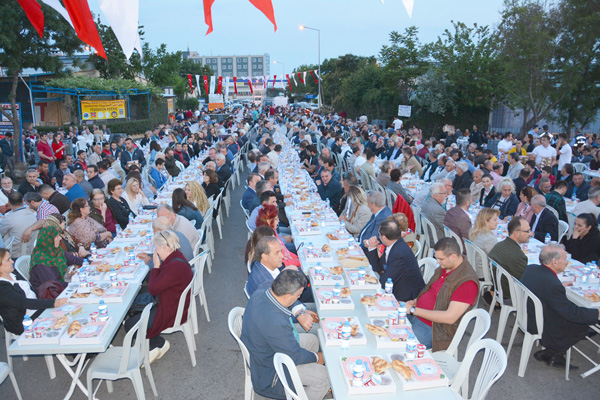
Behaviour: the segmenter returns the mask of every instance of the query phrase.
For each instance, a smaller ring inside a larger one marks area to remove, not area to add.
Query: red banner
[[[220,76],[218,77],[217,94],[222,94],[222,77]]]
[[[233,77],[234,87],[236,97],[238,93],[237,92],[237,77]]]
[[[212,16],[211,8],[215,0],[203,0],[203,5],[205,16],[205,22],[208,26],[208,31],[207,29],[206,35],[207,35],[213,31],[213,27]],[[207,92],[208,94],[208,89]]]
[[[67,10],[73,24],[78,37],[85,43],[94,48],[100,57],[107,59],[107,57],[90,10],[87,0],[63,0],[64,5]]]
[[[205,88],[205,93],[207,96],[209,92],[209,88],[208,79],[206,75],[203,75],[203,79]]]
[[[273,7],[272,2],[271,0],[248,0],[257,8],[272,22],[274,26],[274,30],[277,31],[277,25],[275,19]]]
[[[302,79],[302,74],[303,73],[299,72],[297,74],[300,81],[304,84],[305,84],[305,82],[303,78]]]
[[[290,89],[290,91],[293,91],[292,86],[290,82],[289,74],[286,74],[286,78],[288,83],[288,85]]]
[[[44,26],[45,22],[44,15],[41,8],[40,4],[35,0],[18,0],[27,17],[42,39],[43,38]]]
[[[190,88],[191,93],[193,93],[192,74],[191,76],[191,74],[187,74],[188,81]]]
[[[253,96],[254,92],[253,94],[253,89],[251,79],[248,79],[248,83],[250,90]]]
[[[310,72],[310,73],[313,77],[315,81],[315,83],[319,84],[318,83],[318,81],[312,70],[308,72]]]
[[[275,87],[276,79],[277,75],[274,75],[273,78],[273,87],[272,85],[273,89]]]

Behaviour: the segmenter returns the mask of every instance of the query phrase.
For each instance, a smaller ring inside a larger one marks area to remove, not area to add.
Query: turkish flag
[[[290,82],[289,74],[286,74],[286,78],[291,92],[292,90],[293,92],[292,86]]]
[[[187,74],[187,77],[190,88],[191,93],[193,93],[192,74],[191,76],[191,74]]]
[[[273,7],[272,2],[271,0],[248,0],[258,9],[272,22],[274,26],[274,30],[277,31],[277,25],[275,19]]]
[[[234,87],[236,97],[238,93],[237,92],[237,77],[233,77]]]
[[[85,43],[94,48],[100,57],[107,59],[107,57],[90,10],[87,0],[63,0],[64,5],[68,12],[78,37]]]
[[[248,82],[250,90],[253,96],[254,92],[253,94],[253,89],[251,79],[248,79]]]
[[[298,77],[303,84],[305,84],[305,82],[303,78],[302,77],[302,73],[300,72],[296,73],[298,74]]]
[[[318,83],[318,81],[314,73],[312,72],[314,71],[309,71],[310,73],[313,77],[315,81],[315,83],[319,84]]]
[[[272,85],[273,89],[275,87],[276,79],[277,75],[274,75],[273,78],[273,87]]]
[[[208,26],[208,31],[207,29],[206,35],[207,35],[213,31],[212,13],[211,8],[215,0],[203,0],[204,11],[205,17],[205,22]]]
[[[208,85],[208,77],[205,75],[203,75],[203,79],[205,88],[205,94],[209,95],[208,94],[209,90]]]
[[[222,94],[222,77],[220,76],[219,75],[218,79],[217,94]]]
[[[45,22],[44,15],[41,9],[41,5],[35,0],[18,0],[18,1],[25,13],[31,23],[40,36],[43,39],[44,26]]]

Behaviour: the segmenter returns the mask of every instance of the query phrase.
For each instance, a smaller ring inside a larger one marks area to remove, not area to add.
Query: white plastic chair
[[[248,300],[250,297],[250,295],[247,289],[247,282],[248,284],[247,280],[246,283],[244,285],[244,293],[246,296]]]
[[[413,243],[413,249],[412,249],[416,259],[419,260],[420,254],[421,256],[422,246],[419,240],[415,240]],[[416,246],[416,251],[415,249]]]
[[[396,201],[397,197],[397,195],[392,191],[390,189],[384,188],[388,207],[391,209],[389,210],[393,209],[393,207]]]
[[[112,381],[126,378],[131,380],[138,399],[144,400],[145,396],[143,383],[140,368],[143,364],[154,395],[158,396],[149,361],[148,348],[148,342],[146,336],[149,317],[152,304],[148,304],[144,309],[140,319],[132,329],[125,336],[122,347],[109,347],[106,352],[98,354],[91,363],[87,371],[87,380],[88,400],[94,399],[93,382],[94,379],[107,380],[107,388],[109,392],[113,391]],[[136,337],[134,346],[131,344],[135,334]]]
[[[247,262],[247,268],[249,275],[251,272],[251,267],[252,261],[250,258]]]
[[[573,163],[573,169],[577,172],[581,173],[587,170],[589,170],[589,166],[587,164],[583,163]]]
[[[517,308],[516,319],[510,339],[507,351],[507,357],[509,356],[518,329],[524,332],[524,337],[519,365],[518,376],[523,377],[526,369],[528,360],[533,346],[536,341],[541,339],[543,330],[543,309],[541,301],[527,288],[518,280],[513,277],[513,281],[515,293],[513,301]],[[530,300],[533,304],[535,312],[535,318],[537,334],[532,334],[528,332],[527,327],[528,318],[533,318],[534,316],[528,314],[528,304]]]
[[[222,241],[223,236],[222,235],[222,218],[223,211],[222,202],[223,194],[223,190],[221,190],[220,194],[217,196],[213,204],[214,204],[215,209],[219,210],[217,217],[215,218],[216,220],[219,233],[219,237]]]
[[[7,363],[12,371],[13,366],[12,362],[13,356],[8,355],[8,349],[13,342],[18,339],[18,336],[9,332],[4,328],[5,344],[6,351],[7,357]],[[48,370],[50,379],[56,379],[56,372],[53,359],[53,356],[49,355],[45,355],[44,357]],[[28,356],[23,356],[23,360],[26,361],[28,360]],[[3,322],[0,316],[0,322],[4,323]]]
[[[175,163],[177,167],[180,171],[181,172],[183,172],[185,170],[185,166],[184,165],[181,161],[177,160],[175,160]]]
[[[250,216],[250,215],[247,209],[245,209],[242,203],[242,200],[240,200],[240,206],[243,211],[244,215],[246,219],[247,220]]]
[[[468,349],[462,362],[450,387],[456,394],[456,399],[484,400],[493,384],[502,376],[506,368],[507,362],[507,357],[504,348],[497,342],[490,338],[480,340],[475,343]],[[470,369],[474,359],[478,352],[483,350],[485,352],[483,358],[470,398],[467,393],[461,391],[465,381],[469,378]]]
[[[230,210],[231,204],[230,197],[231,199],[231,190],[232,192],[231,186],[232,178],[230,178],[225,184],[223,189],[221,193],[222,193],[222,202],[223,207],[221,207],[225,209],[226,216],[229,217]]]
[[[557,220],[560,220],[558,211],[554,208],[548,205],[546,205],[545,208],[550,211],[554,214]]]
[[[454,238],[457,242],[461,250],[461,253],[464,254],[465,252],[462,239],[453,231],[448,227],[444,224],[444,229],[445,237],[452,238]]]
[[[30,274],[30,262],[31,256],[27,255],[26,256],[22,256],[17,259],[14,265],[14,268],[23,278],[29,282]]]
[[[212,259],[214,259],[215,248],[214,241],[214,235],[212,230],[213,218],[213,211],[214,209],[212,205],[205,214],[203,223],[199,231],[203,232],[202,238],[196,246],[198,249],[197,253],[195,249],[194,255],[199,254],[199,250],[207,245],[210,250],[210,256],[208,262],[208,269],[210,274],[212,271]],[[201,244],[204,239],[205,241],[205,245]]]
[[[465,350],[468,351],[472,344],[481,339],[487,334],[491,324],[491,319],[488,313],[482,309],[473,309],[463,316],[455,334],[449,346],[446,350],[432,353],[433,357],[452,383],[461,364],[458,360],[458,348],[470,323],[474,320],[473,328]],[[465,388],[468,388],[468,377],[465,381]]]
[[[438,268],[438,264],[436,259],[431,257],[427,257],[417,261],[422,274],[424,282],[427,284],[434,274],[437,268]]]
[[[198,299],[200,305],[204,307],[207,321],[210,322],[209,312],[208,312],[206,296],[203,281],[204,268],[209,254],[209,250],[206,250],[196,256],[189,262],[195,270],[195,277],[192,292],[193,296],[190,303],[190,307],[192,308],[192,319],[194,331],[194,334],[198,334],[198,318],[196,306],[196,299]]]
[[[10,378],[12,384],[18,400],[22,400],[22,397],[14,374],[11,367],[6,363],[4,362],[0,362],[0,385],[4,382],[7,377],[11,377]]]
[[[429,257],[433,256],[433,249],[435,245],[439,240],[436,229],[433,223],[427,218],[421,214],[421,222],[424,233],[425,239],[427,243],[429,251],[427,252],[430,254],[423,254]]]
[[[196,359],[195,354],[196,346],[193,328],[193,320],[192,311],[193,307],[191,305],[188,307],[187,318],[185,322],[182,322],[185,303],[189,296],[190,303],[194,300],[192,296],[192,288],[198,271],[194,269],[194,274],[192,279],[188,285],[182,293],[180,297],[175,319],[173,326],[162,331],[162,333],[167,334],[178,332],[183,332],[191,359],[192,366],[196,367]]]
[[[502,267],[495,261],[490,259],[490,263],[492,267],[492,270],[495,269],[495,275],[493,270],[494,286],[495,289],[493,298],[490,306],[489,313],[491,316],[496,302],[500,304],[501,308],[498,324],[498,330],[496,340],[501,344],[508,319],[510,314],[517,311],[515,304],[515,291],[513,277]],[[501,284],[503,276],[508,283],[511,301],[511,305],[505,303],[503,289]]]
[[[567,222],[560,220],[558,222],[559,226],[558,227],[558,242],[560,243],[563,237],[566,235],[570,228],[569,224]]]
[[[245,309],[241,307],[235,307],[229,312],[228,319],[228,324],[229,330],[239,346],[243,357],[245,377],[245,393],[244,400],[252,400],[254,397],[254,393],[251,378],[250,366],[249,365],[250,359],[248,350],[241,340],[241,333],[243,320],[243,316]]]
[[[274,356],[273,362],[278,376],[284,388],[287,400],[309,400],[306,394],[299,375],[295,364],[289,356],[283,353],[278,352]],[[291,389],[288,383],[286,374],[283,367],[285,366],[291,379],[296,392]]]
[[[12,245],[15,239],[15,237],[14,236],[10,236],[4,243],[4,248],[8,249],[12,254]]]
[[[250,239],[251,238],[253,233],[253,229],[251,228],[249,224],[249,220],[246,220],[246,225],[248,232],[248,239]]]
[[[476,270],[478,264],[480,261],[483,275],[483,281],[478,282],[480,287],[477,305],[479,301],[479,297],[487,290],[491,290],[493,286],[492,274],[490,269],[488,256],[486,254],[480,247],[476,245],[468,239],[464,239],[465,249],[466,247],[467,258],[472,267]]]

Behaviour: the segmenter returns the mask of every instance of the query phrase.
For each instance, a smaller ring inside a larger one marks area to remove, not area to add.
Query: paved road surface
[[[152,367],[160,399],[205,399],[216,400],[243,399],[244,378],[241,352],[227,329],[227,316],[230,309],[237,306],[245,306],[246,298],[242,289],[247,277],[246,267],[243,261],[243,251],[247,236],[244,218],[239,203],[244,189],[243,185],[233,192],[231,214],[225,221],[222,240],[218,240],[218,231],[215,223],[216,251],[212,274],[205,270],[205,283],[211,322],[207,322],[202,308],[200,308],[199,333],[196,337],[197,345],[197,367],[192,367],[182,333],[166,336],[171,343],[171,350],[161,359],[155,362]],[[564,370],[542,365],[531,356],[524,379],[517,376],[522,336],[516,338],[517,346],[510,355],[508,368],[501,380],[494,385],[487,398],[491,400],[510,399],[596,399],[600,390],[600,375],[594,375],[584,380],[576,373],[571,373],[570,381],[564,381]],[[31,356],[27,362],[17,358],[14,362],[16,375],[24,399],[58,400],[63,398],[71,379],[59,363],[55,362],[57,378],[50,381],[43,358]],[[102,384],[97,394],[98,399],[136,399],[131,381],[122,380],[114,383],[114,393],[107,393],[106,385]],[[8,379],[0,388],[0,400],[11,400],[16,398]],[[591,366],[584,358],[574,352],[573,363],[587,369]],[[600,362],[600,357],[588,342],[581,346]],[[490,337],[496,335],[498,312],[494,312]],[[155,399],[143,374],[147,399]],[[113,343],[120,346],[124,335],[121,329]],[[0,360],[6,360],[5,346],[0,346]],[[504,340],[506,348],[512,324],[512,318]],[[84,399],[83,394],[76,389],[73,399]],[[472,368],[471,385],[475,380],[476,368]],[[4,343],[3,330],[0,334],[0,343]]]

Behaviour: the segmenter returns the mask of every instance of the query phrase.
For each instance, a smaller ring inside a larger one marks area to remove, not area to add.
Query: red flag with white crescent
[[[275,87],[276,79],[277,75],[274,75],[273,78],[273,87],[272,85],[273,89]]]
[[[29,20],[41,38],[43,38],[44,26],[45,22],[44,15],[42,11],[41,6],[36,0],[18,0],[18,1],[26,15]]]
[[[208,95],[209,92],[208,79],[207,75],[203,75],[203,79],[205,88],[205,93]]]
[[[203,5],[205,17],[205,22],[208,26],[208,31],[207,29],[206,35],[210,34],[213,30],[212,14],[211,9],[212,6],[215,0],[203,0]]]
[[[303,73],[299,72],[297,73],[298,77],[303,84],[305,84],[305,80],[303,79],[302,74]]]
[[[315,75],[312,70],[308,72],[310,72],[310,73],[313,77],[315,81],[315,83],[319,84],[318,83],[318,81]]]
[[[218,79],[217,94],[222,94],[222,77],[220,76],[219,75]]]
[[[236,97],[238,93],[237,92],[237,77],[233,77],[234,87]]]
[[[254,95],[253,90],[252,83],[250,78],[248,78],[248,82],[250,90],[253,96],[253,93]]]
[[[187,77],[190,88],[190,90],[193,94],[192,74],[191,76],[191,74],[187,74]]]

